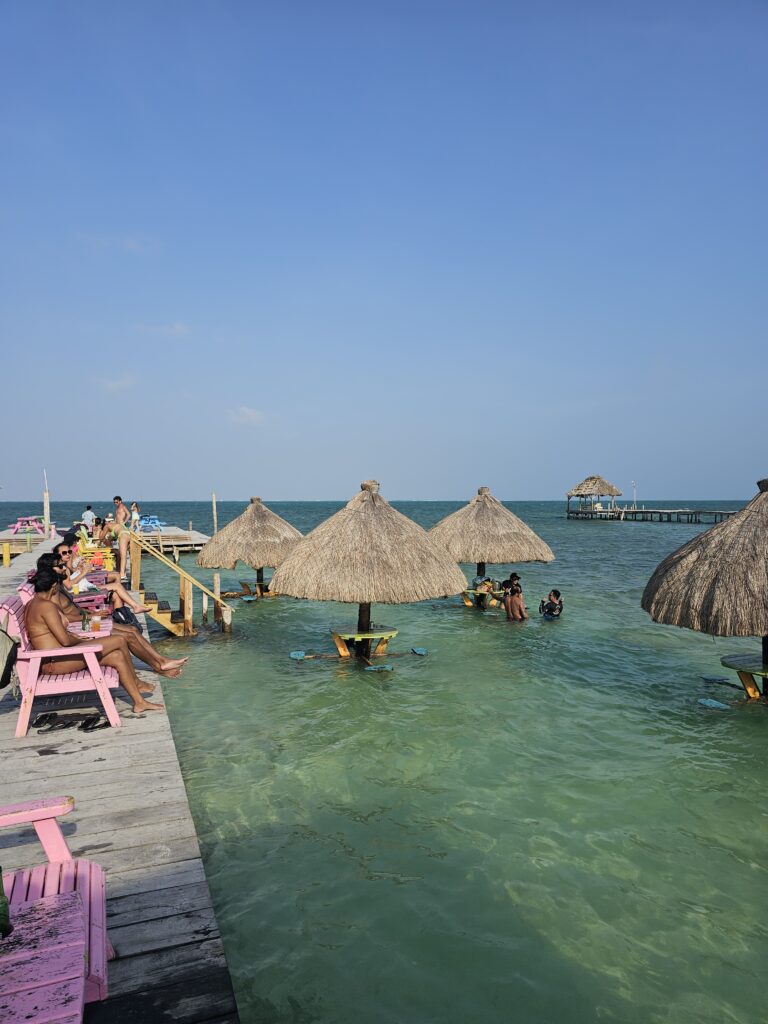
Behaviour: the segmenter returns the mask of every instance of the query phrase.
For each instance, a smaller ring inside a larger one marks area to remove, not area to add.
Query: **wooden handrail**
[[[170,568],[180,576],[190,582],[204,593],[213,599],[216,603],[232,612],[237,611],[198,580],[160,552],[152,545],[143,539],[140,533],[133,531],[122,525],[122,530],[129,535],[130,541],[138,543],[142,549]]]

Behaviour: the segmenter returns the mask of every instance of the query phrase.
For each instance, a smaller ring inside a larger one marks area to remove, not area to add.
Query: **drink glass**
[[[91,619],[91,630],[96,633],[100,632],[101,626],[101,617],[97,615],[93,615]]]

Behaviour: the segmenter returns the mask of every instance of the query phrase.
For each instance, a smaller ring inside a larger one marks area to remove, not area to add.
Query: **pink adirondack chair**
[[[106,717],[114,728],[120,728],[122,724],[109,689],[119,687],[119,678],[115,669],[100,666],[95,654],[102,650],[101,645],[92,644],[71,648],[59,648],[44,650],[36,650],[31,646],[25,627],[25,605],[20,595],[0,599],[0,619],[8,613],[8,633],[21,639],[17,657],[17,666],[22,694],[22,701],[15,734],[17,739],[26,735],[35,697],[95,690],[100,698]],[[71,658],[74,654],[84,657],[86,669],[75,672],[48,675],[40,673],[42,659]]]
[[[0,943],[0,1021],[10,1024],[81,1024],[83,1018],[87,948],[87,929],[81,895],[74,892],[44,897],[24,905],[14,913],[12,934]]]
[[[86,922],[86,959],[85,1002],[104,1000],[108,994],[107,961],[116,955],[106,933],[106,894],[105,873],[100,865],[83,858],[73,859],[56,818],[75,809],[74,797],[65,796],[0,807],[0,828],[33,824],[49,863],[3,874],[4,889],[9,901],[12,921],[15,913],[30,903],[44,897],[76,892],[81,896]]]

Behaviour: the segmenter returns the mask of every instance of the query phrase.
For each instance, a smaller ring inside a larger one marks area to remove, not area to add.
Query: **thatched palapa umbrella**
[[[234,569],[239,560],[257,569],[257,582],[263,586],[263,567],[277,567],[302,537],[298,530],[267,507],[259,497],[251,497],[249,505],[243,513],[220,530],[205,544],[198,555],[197,564],[206,568]]]
[[[343,508],[304,537],[284,560],[273,577],[273,586],[281,593],[304,599],[355,603],[359,604],[358,633],[371,631],[371,603],[400,604],[459,594],[467,587],[464,577],[442,549],[437,546],[420,526],[397,511],[380,495],[378,481],[366,481],[361,486],[361,491]]]
[[[478,577],[486,574],[486,563],[501,564],[538,561],[547,562],[553,561],[555,556],[551,549],[536,533],[492,495],[488,487],[480,487],[476,495],[467,505],[444,518],[429,531],[429,536],[449,553],[455,562],[476,563]]]
[[[567,510],[570,506],[571,497],[579,497],[581,504],[585,504],[585,499],[589,499],[593,508],[595,504],[595,500],[599,501],[601,497],[606,496],[612,499],[611,504],[615,506],[615,497],[622,496],[621,490],[600,476],[594,475],[586,478],[567,493]]]
[[[746,507],[736,514],[695,537],[661,562],[646,585],[640,604],[655,621],[718,636],[761,636],[763,664],[768,666],[768,478],[758,481],[759,493]]]

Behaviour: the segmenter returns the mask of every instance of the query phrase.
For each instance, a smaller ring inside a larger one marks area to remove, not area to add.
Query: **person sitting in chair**
[[[554,589],[549,592],[547,599],[542,599],[540,603],[539,610],[540,614],[547,620],[552,620],[560,617],[563,610],[563,602],[560,590]]]
[[[145,638],[138,628],[112,620],[112,634],[124,636],[130,651],[133,656],[147,665],[158,674],[170,678],[177,678],[188,659],[173,659],[163,658]],[[82,609],[77,606],[62,583],[67,571],[62,561],[51,552],[43,555],[37,560],[37,571],[53,570],[59,578],[60,586],[54,594],[52,600],[62,612],[69,623],[80,622],[82,617]]]
[[[35,574],[33,582],[35,597],[25,606],[26,628],[31,646],[37,650],[49,650],[59,648],[72,648],[72,657],[43,659],[40,671],[45,675],[57,675],[83,671],[87,667],[84,657],[78,654],[78,647],[94,645],[94,640],[77,638],[67,630],[67,620],[53,599],[58,590],[60,577],[53,569],[44,567]],[[151,684],[141,682],[137,677],[125,637],[118,635],[100,637],[97,644],[103,649],[95,655],[100,664],[115,668],[121,684],[132,700],[134,713],[164,710],[163,705],[147,701],[144,696],[153,692],[154,688]]]
[[[77,540],[76,535],[68,534],[53,550],[53,554],[60,558],[66,570],[66,577],[63,582],[64,587],[71,591],[77,588],[77,593],[92,590],[107,591],[116,607],[126,605],[137,615],[149,610],[146,606],[142,605],[133,598],[120,580],[116,572],[106,572],[106,585],[98,586],[87,579],[87,573],[95,571],[83,558],[75,555],[74,546]]]

